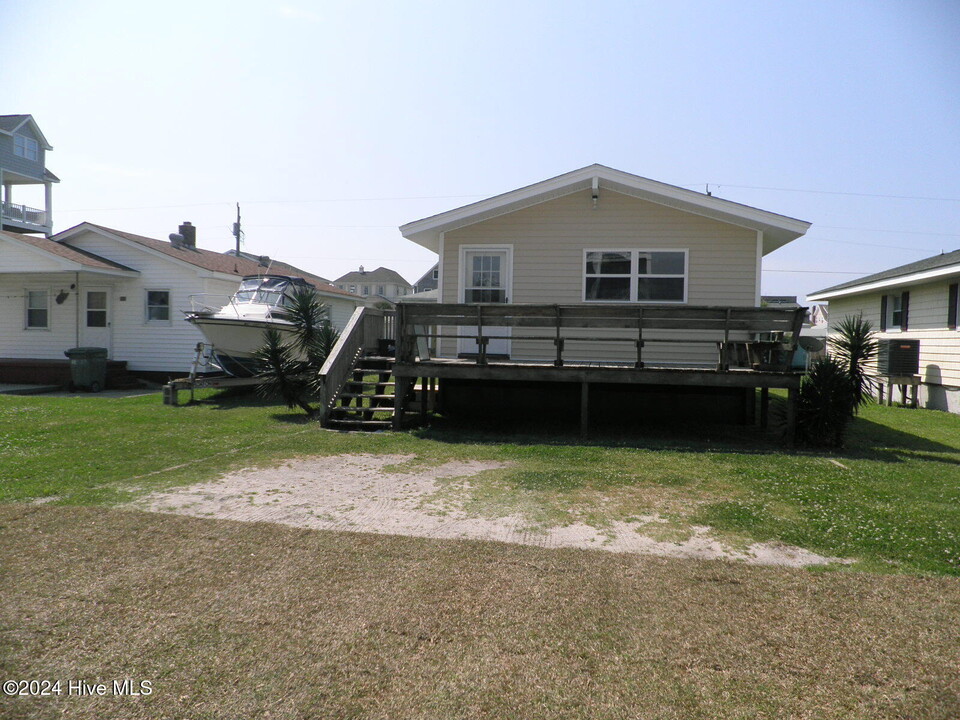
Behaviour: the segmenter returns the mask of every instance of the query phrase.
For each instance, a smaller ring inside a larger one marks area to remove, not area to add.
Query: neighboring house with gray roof
[[[0,230],[0,360],[62,360],[64,351],[75,346],[107,347],[110,359],[126,361],[128,369],[144,376],[183,375],[188,371],[198,342],[204,341],[199,329],[184,320],[184,312],[191,310],[191,296],[205,295],[226,304],[244,276],[272,273],[300,277],[313,284],[329,307],[333,324],[341,330],[364,299],[333,287],[317,276],[281,262],[213,252],[196,247],[196,228],[187,223],[179,227],[183,242],[168,242],[84,222],[49,239]]]
[[[820,290],[808,296],[808,301],[829,301],[828,333],[846,316],[861,314],[877,329],[880,339],[919,339],[920,346],[921,401],[925,407],[960,413],[960,333],[958,329],[960,270],[960,250],[955,250]]]
[[[372,271],[365,270],[361,264],[358,271],[350,272],[338,278],[334,282],[335,286],[340,290],[358,294],[372,303],[383,300],[392,303],[396,303],[397,299],[413,293],[413,286],[394,270],[382,266]]]
[[[31,115],[26,114],[0,115],[0,229],[24,233],[42,233],[49,237],[52,232],[52,184],[60,181],[45,165],[45,153],[52,148]],[[44,208],[34,208],[14,201],[21,199],[13,194],[15,187],[43,185],[44,191]]]

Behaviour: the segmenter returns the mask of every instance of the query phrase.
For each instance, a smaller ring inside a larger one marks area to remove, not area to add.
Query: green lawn
[[[954,719],[960,716],[960,684],[955,663],[959,653],[960,582],[953,578],[827,573],[709,561],[685,561],[584,550],[557,550],[505,544],[306,530],[267,523],[233,522],[102,508],[0,503],[0,677],[7,679],[151,682],[148,696],[0,698],[0,719],[19,720],[196,720],[352,718],[391,719],[747,720]]]
[[[856,559],[855,570],[960,575],[960,417],[938,412],[868,406],[853,423],[847,450],[839,453],[789,452],[751,428],[716,428],[695,432],[649,429],[584,442],[562,430],[536,435],[442,427],[404,433],[354,434],[328,432],[281,407],[260,402],[249,396],[209,393],[199,403],[184,407],[162,406],[157,395],[125,398],[95,397],[0,396],[0,455],[3,463],[0,502],[46,498],[59,505],[114,504],[156,488],[213,478],[227,470],[258,464],[272,464],[296,455],[354,453],[404,453],[414,455],[413,463],[435,463],[450,459],[498,460],[512,463],[506,469],[484,473],[462,499],[466,507],[480,514],[524,513],[532,524],[584,521],[597,525],[656,512],[669,521],[664,531],[675,536],[692,523],[707,524],[729,542],[778,540],[829,555]]]
[[[229,394],[208,394],[197,405],[165,408],[157,397],[3,397],[0,405],[0,680],[149,681],[152,693],[142,697],[0,697],[0,720],[220,718],[476,718],[665,719],[688,720],[911,718],[960,718],[957,658],[960,654],[960,581],[960,562],[960,417],[932,412],[869,406],[855,422],[844,453],[788,452],[755,430],[716,428],[687,431],[649,429],[585,442],[557,427],[536,435],[444,427],[406,433],[348,434],[325,431],[282,408]],[[306,455],[365,452],[409,454],[412,467],[455,459],[499,460],[510,465],[475,476],[468,489],[451,480],[438,493],[459,493],[463,506],[477,514],[523,513],[532,525],[584,521],[597,525],[654,512],[671,521],[660,531],[680,537],[691,523],[707,523],[728,542],[775,539],[859,561],[827,572],[482,542],[372,535],[147,513],[113,506],[150,490],[213,478],[228,470]]]

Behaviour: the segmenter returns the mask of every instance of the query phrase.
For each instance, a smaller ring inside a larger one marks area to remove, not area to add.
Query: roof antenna
[[[706,195],[708,196],[712,196],[712,194],[709,187],[709,183],[707,183],[706,186]]]
[[[232,232],[236,241],[236,253],[239,258],[241,252],[240,248],[241,244],[241,239],[244,235],[244,234],[241,228],[241,220],[239,203],[237,203],[237,220],[233,225]]]

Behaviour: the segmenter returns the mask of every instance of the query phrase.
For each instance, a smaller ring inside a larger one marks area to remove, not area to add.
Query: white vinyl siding
[[[722,305],[754,307],[757,294],[757,232],[604,189],[594,210],[589,189],[581,191],[445,233],[440,271],[443,302],[458,303],[460,289],[458,267],[460,245],[513,245],[513,290],[509,301],[518,303],[577,304],[584,302],[584,251],[593,249],[686,251],[686,302],[692,305]],[[693,364],[716,363],[716,350],[707,344],[671,345],[667,343],[649,344],[644,355],[652,362],[682,357]],[[635,358],[635,348],[628,343],[568,343],[568,358],[607,359],[629,362]],[[514,341],[512,355],[515,359],[550,359],[556,354],[552,340],[536,341]],[[441,355],[456,355],[455,341],[441,342]]]
[[[920,374],[925,385],[920,392],[925,406],[960,412],[960,331],[948,328],[948,286],[958,279],[954,278],[899,288],[894,291],[880,291],[831,299],[829,303],[829,332],[833,332],[837,324],[846,316],[860,313],[879,331],[881,300],[882,295],[898,295],[903,290],[910,291],[908,329],[905,333],[896,326],[889,326],[887,332],[877,332],[879,338],[917,338],[920,342]]]

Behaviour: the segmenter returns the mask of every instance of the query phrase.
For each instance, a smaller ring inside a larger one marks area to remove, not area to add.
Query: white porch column
[[[49,237],[52,233],[52,184],[49,180],[44,183],[45,191],[45,220],[46,236]]]

